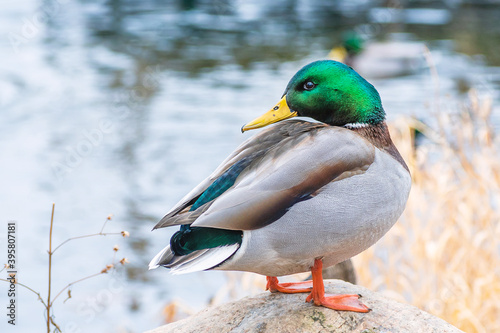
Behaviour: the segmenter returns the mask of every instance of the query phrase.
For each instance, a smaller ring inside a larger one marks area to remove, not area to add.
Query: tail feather
[[[174,268],[177,266],[184,265],[202,255],[210,249],[201,249],[203,250],[198,250],[190,253],[186,255],[174,255],[174,256],[170,262],[164,265],[164,267],[169,268]]]
[[[162,250],[150,261],[149,266],[149,270],[159,268],[157,267],[162,266],[170,262],[173,258],[175,254],[171,251],[170,246],[169,244],[167,247],[166,247]]]
[[[179,274],[183,274],[211,269],[219,265],[233,255],[239,248],[241,244],[232,244],[224,246],[194,251],[188,255],[180,256],[175,255],[170,248],[170,245],[165,248],[152,259],[149,265],[149,269],[154,269],[160,266],[171,268],[171,273],[175,275]]]

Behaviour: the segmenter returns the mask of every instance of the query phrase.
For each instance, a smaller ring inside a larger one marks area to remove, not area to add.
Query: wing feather
[[[154,228],[160,228],[173,225],[188,224],[199,227],[210,227],[234,230],[251,230],[260,228],[274,221],[296,202],[318,191],[329,182],[357,174],[357,171],[367,169],[375,159],[374,147],[366,139],[347,129],[298,120],[290,120],[281,122],[242,143],[212,174],[174,206]],[[188,210],[207,188],[230,168],[243,159],[253,160],[238,176],[234,184],[218,197],[195,210]]]
[[[217,198],[213,203],[192,225],[199,227],[210,227],[234,230],[251,230],[260,228],[272,222],[296,202],[318,191],[327,184],[342,176],[356,175],[358,170],[365,170],[373,163],[375,156],[374,147],[367,141],[353,132],[346,129],[332,127],[318,132],[311,136],[302,135],[289,142],[284,144],[275,152],[268,152],[263,160],[251,170],[241,176],[239,181],[230,189]]]

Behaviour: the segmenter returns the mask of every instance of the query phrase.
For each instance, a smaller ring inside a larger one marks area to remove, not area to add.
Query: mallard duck
[[[345,64],[354,68],[365,77],[374,78],[380,78],[395,77],[413,74],[428,66],[424,56],[426,49],[425,45],[420,42],[394,39],[382,42],[364,40],[361,35],[354,31],[349,31],[342,34],[342,41],[341,45],[334,47],[328,54],[329,59],[345,63]]]
[[[369,308],[358,300],[359,295],[325,295],[321,268],[339,263],[361,252],[371,246],[389,230],[403,212],[410,190],[411,180],[408,167],[391,140],[385,120],[385,113],[377,90],[350,67],[332,60],[322,60],[306,65],[293,76],[279,102],[270,111],[242,127],[242,132],[277,123],[245,141],[208,177],[176,204],[153,229],[180,225],[180,229],[170,238],[170,244],[155,256],[150,263],[150,269],[162,266],[169,268],[174,275],[204,270],[232,270],[253,272],[267,276],[267,290],[287,293],[310,292],[306,300],[336,310],[367,312]],[[310,270],[312,274],[312,281],[280,284],[277,277]],[[314,118],[317,122],[302,120],[285,120],[297,116]]]

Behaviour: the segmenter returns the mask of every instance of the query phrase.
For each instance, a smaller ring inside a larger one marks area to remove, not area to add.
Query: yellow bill
[[[339,46],[334,48],[329,52],[328,57],[329,58],[336,61],[344,63],[348,55],[348,53],[347,51],[344,47],[340,46]]]
[[[276,106],[263,115],[259,117],[248,123],[241,128],[242,132],[263,127],[264,127],[270,124],[278,122],[282,120],[297,116],[297,112],[290,110],[287,104],[285,95],[278,103]]]

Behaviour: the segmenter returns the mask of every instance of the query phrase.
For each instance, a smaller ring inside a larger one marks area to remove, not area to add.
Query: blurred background
[[[105,236],[74,240],[53,255],[53,280],[56,291],[73,281],[98,272],[113,260],[113,246],[119,245],[118,258],[127,257],[130,263],[108,273],[71,286],[72,298],[63,303],[64,296],[55,302],[53,315],[63,332],[140,332],[187,315],[205,307],[261,291],[265,279],[254,274],[209,272],[172,277],[165,268],[147,272],[147,263],[167,243],[175,228],[151,232],[152,227],[176,202],[214,170],[239,143],[255,133],[240,134],[240,126],[272,107],[279,99],[289,79],[300,67],[314,60],[337,56],[337,47],[355,45],[348,57],[351,64],[378,89],[398,146],[411,166],[415,182],[407,213],[379,245],[354,260],[360,284],[412,304],[441,317],[467,332],[500,332],[500,246],[498,142],[494,134],[500,127],[500,1],[430,1],[310,0],[245,1],[237,0],[107,1],[27,0],[3,2],[0,12],[0,93],[1,209],[0,246],[6,240],[7,220],[18,221],[18,280],[46,296],[47,282],[47,256],[51,203],[56,202],[53,243],[58,244],[71,237],[99,232],[109,213],[114,215],[105,230],[111,232],[129,231],[131,237]],[[42,332],[45,323],[43,307],[34,294],[19,288],[17,325],[15,329],[1,320],[1,332]],[[7,302],[6,290],[0,283],[1,303]]]

